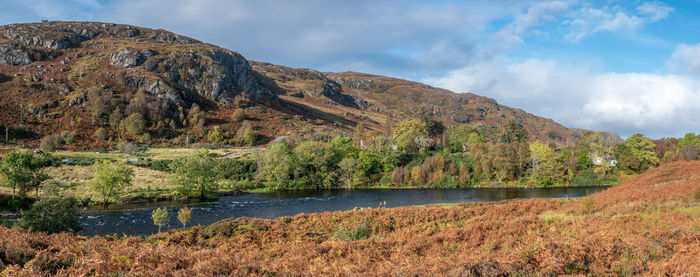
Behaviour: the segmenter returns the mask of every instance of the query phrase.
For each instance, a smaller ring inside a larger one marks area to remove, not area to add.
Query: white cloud
[[[700,124],[695,114],[700,108],[700,84],[690,78],[677,75],[597,73],[590,72],[585,65],[563,65],[551,60],[538,60],[532,59],[521,62],[513,62],[503,59],[498,59],[490,63],[483,63],[455,70],[440,78],[428,78],[423,81],[435,86],[444,87],[458,92],[471,91],[498,99],[500,103],[514,107],[522,108],[537,115],[551,118],[568,126],[617,132],[624,136],[639,132],[654,137],[673,135],[678,137],[684,133],[700,129]]]
[[[495,36],[507,44],[522,42],[522,35],[531,28],[545,21],[549,21],[554,19],[555,15],[570,8],[572,4],[570,1],[546,1],[533,4],[527,10],[527,12],[517,15],[514,20],[496,33]]]
[[[700,44],[696,45],[688,45],[682,44],[677,46],[674,52],[673,52],[669,61],[669,65],[674,68],[688,73],[696,74],[700,74]]]
[[[585,6],[577,10],[572,11],[569,16],[571,19],[564,21],[570,28],[569,32],[565,35],[565,39],[572,42],[577,42],[586,37],[594,34],[600,32],[610,31],[614,32],[621,31],[631,31],[640,28],[641,26],[655,22],[667,17],[674,9],[665,4],[656,2],[646,2],[633,10],[629,11],[617,6],[605,6],[593,8],[594,7]]]

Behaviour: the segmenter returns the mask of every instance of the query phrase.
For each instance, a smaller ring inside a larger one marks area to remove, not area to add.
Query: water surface
[[[194,213],[190,225],[207,225],[220,220],[232,217],[256,217],[274,219],[283,216],[291,216],[303,213],[310,213],[345,210],[368,207],[377,207],[385,202],[387,207],[393,207],[439,203],[448,203],[494,201],[521,198],[556,198],[585,196],[603,190],[608,187],[572,187],[568,188],[480,188],[458,189],[371,189],[349,190],[299,191],[290,191],[267,193],[246,194],[234,196],[225,196],[211,202],[188,204]],[[183,226],[177,221],[177,210],[185,204],[178,202],[160,202],[134,205],[129,205],[127,210],[106,210],[98,208],[92,208],[80,216],[79,220],[83,227],[81,235],[110,234],[147,235],[158,231],[151,218],[152,211],[157,207],[166,206],[170,216],[170,224],[166,229],[179,228]]]

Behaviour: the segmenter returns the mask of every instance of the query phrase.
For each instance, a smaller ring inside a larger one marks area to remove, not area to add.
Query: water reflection
[[[603,190],[606,187],[577,187],[575,188],[554,188],[544,189],[522,188],[483,188],[461,189],[376,189],[309,191],[291,191],[257,194],[247,194],[235,196],[224,196],[213,202],[198,203],[164,202],[116,207],[122,210],[94,208],[82,215],[79,220],[83,226],[82,235],[111,234],[149,235],[157,231],[157,227],[152,224],[151,213],[156,207],[167,206],[171,221],[169,228],[181,228],[176,215],[181,206],[186,204],[193,210],[193,217],[190,225],[205,225],[230,217],[258,217],[272,219],[283,216],[292,216],[301,213],[311,213],[329,211],[347,210],[357,207],[376,207],[386,200],[386,207],[393,207],[439,203],[447,203],[493,201],[521,198],[546,198],[583,196]]]

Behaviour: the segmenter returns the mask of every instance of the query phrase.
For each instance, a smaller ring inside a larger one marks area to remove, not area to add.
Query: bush
[[[127,154],[132,154],[136,151],[137,147],[135,144],[126,141],[122,141],[118,143],[117,148],[120,152]]]
[[[241,122],[246,119],[246,115],[243,109],[236,109],[233,113],[231,119],[235,122]]]
[[[81,227],[76,218],[77,212],[77,201],[73,198],[66,198],[53,197],[49,198],[44,198],[34,203],[30,209],[25,211],[21,212],[21,217],[18,223],[19,226],[36,231],[51,233],[55,233],[67,231],[79,231]]]
[[[336,230],[332,238],[333,240],[338,241],[353,241],[370,238],[372,234],[372,230],[368,221],[364,221],[356,225],[354,228],[350,229],[341,224]]]
[[[94,137],[100,140],[104,140],[107,138],[108,134],[107,130],[104,128],[100,128],[96,130],[94,134]]]
[[[41,141],[40,146],[41,150],[48,153],[55,152],[58,144],[59,144],[59,139],[58,137],[54,135],[49,135],[51,136],[45,136]]]
[[[698,187],[695,191],[694,195],[693,196],[695,200],[700,200],[700,187]]]

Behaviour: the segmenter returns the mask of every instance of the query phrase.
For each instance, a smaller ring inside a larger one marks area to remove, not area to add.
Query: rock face
[[[266,88],[259,76],[251,67],[245,58],[237,53],[165,31],[118,24],[83,22],[43,22],[30,24],[15,24],[0,26],[0,64],[19,66],[29,65],[38,60],[54,59],[59,56],[57,50],[64,50],[89,48],[95,51],[109,50],[108,55],[110,65],[117,68],[130,69],[140,67],[157,75],[126,76],[125,82],[136,89],[142,88],[151,94],[166,99],[173,105],[188,106],[194,92],[210,100],[225,104],[232,103],[237,95],[242,95],[252,100],[260,100],[264,98],[274,98],[275,94]],[[127,42],[130,47],[122,47]]]
[[[112,53],[110,56],[110,64],[113,66],[125,68],[131,68],[140,65],[145,62],[147,58],[156,54],[155,52],[147,49],[143,49],[137,51],[126,48],[116,52]]]

